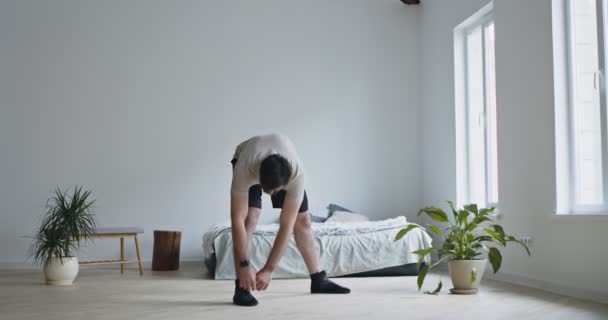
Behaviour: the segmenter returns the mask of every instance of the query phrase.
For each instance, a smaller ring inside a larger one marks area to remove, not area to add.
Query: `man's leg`
[[[310,215],[308,212],[308,199],[305,191],[294,228],[294,237],[296,241],[296,245],[304,260],[311,277],[311,293],[350,293],[350,289],[338,285],[326,278],[326,272],[321,270],[320,266],[319,257],[316,248],[314,238],[312,232]],[[284,192],[273,198],[273,204],[282,205],[285,196]]]
[[[311,278],[311,293],[350,293],[349,289],[340,286],[327,279],[325,271],[321,271],[320,267],[319,258],[312,233],[310,215],[308,212],[308,201],[306,191],[304,195],[294,227],[294,236],[296,241],[296,245],[305,262]],[[283,190],[271,196],[272,203],[274,208],[281,208],[285,199],[286,194],[285,190]]]
[[[307,212],[302,212],[298,214],[294,228],[294,236],[296,245],[304,260],[310,274],[315,274],[321,271],[320,267],[319,258],[316,249],[314,239],[312,234],[310,214]]]
[[[311,280],[311,293],[322,293],[343,294],[350,293],[350,289],[340,286],[326,278],[326,271],[320,271],[319,257],[317,253],[311,227],[310,215],[307,211],[299,213],[294,228],[294,235],[297,247],[304,259],[310,274]]]

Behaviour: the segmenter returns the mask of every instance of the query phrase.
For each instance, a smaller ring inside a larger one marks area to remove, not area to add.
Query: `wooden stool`
[[[181,232],[177,231],[173,231],[155,230],[154,233],[153,258],[152,263],[152,271],[173,271],[179,269],[180,245],[181,241]]]
[[[138,234],[145,232],[140,228],[135,228],[130,227],[126,228],[97,228],[93,234],[86,235],[87,238],[98,238],[102,239],[113,238],[120,238],[120,251],[121,255],[120,260],[109,260],[87,261],[80,262],[80,265],[91,265],[114,264],[120,264],[121,273],[124,273],[124,264],[129,263],[138,263],[139,267],[140,276],[143,275],[143,270],[138,238]],[[137,261],[129,261],[124,259],[124,238],[132,238],[134,239],[137,255]]]

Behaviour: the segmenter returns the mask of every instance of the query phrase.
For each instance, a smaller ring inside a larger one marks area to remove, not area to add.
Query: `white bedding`
[[[313,234],[320,257],[321,267],[326,270],[329,276],[337,276],[374,270],[418,262],[418,256],[410,252],[417,250],[430,247],[432,239],[426,232],[420,229],[414,229],[399,241],[393,241],[397,232],[409,224],[403,216],[391,219],[377,221],[342,223],[312,223]],[[215,251],[216,257],[215,279],[234,279],[234,270],[232,248],[232,239],[229,224],[213,225],[203,236],[203,251],[205,259],[209,258]],[[278,229],[278,224],[258,225],[254,233],[251,246],[251,263],[257,271],[264,265],[273,243]],[[273,274],[273,278],[308,278],[308,271],[292,237],[278,267]]]

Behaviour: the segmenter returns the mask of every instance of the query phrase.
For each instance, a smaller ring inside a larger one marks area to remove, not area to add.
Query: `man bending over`
[[[312,233],[307,197],[304,187],[305,175],[303,166],[294,146],[286,136],[277,134],[254,136],[237,146],[232,162],[233,168],[233,176],[231,190],[231,218],[236,278],[236,286],[233,300],[234,304],[244,306],[254,306],[259,304],[250,291],[267,289],[271,281],[272,273],[276,268],[293,231],[297,248],[303,257],[311,278],[311,293],[350,293],[349,289],[340,286],[326,278],[326,273],[320,269],[319,259]],[[263,268],[256,273],[249,261],[251,238],[261,211],[262,200],[261,199],[262,191],[270,195],[274,208],[281,208],[279,230],[266,263]]]

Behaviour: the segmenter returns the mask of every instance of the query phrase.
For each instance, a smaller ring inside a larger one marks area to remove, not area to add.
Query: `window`
[[[492,3],[455,28],[455,50],[456,116],[458,204],[475,203],[481,206],[498,206],[497,122],[496,103],[494,28],[492,12]]]
[[[608,212],[607,203],[607,152],[605,82],[603,78],[605,67],[604,37],[606,0],[554,0],[554,48],[556,107],[557,195],[557,213],[591,213]]]

